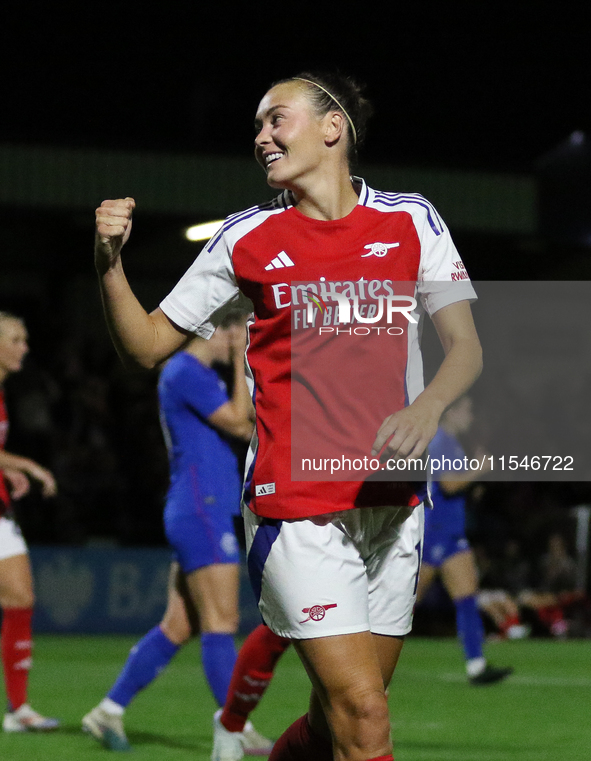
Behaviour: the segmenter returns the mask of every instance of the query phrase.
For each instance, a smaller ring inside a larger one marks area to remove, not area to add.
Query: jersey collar
[[[353,175],[352,174],[351,180],[358,195],[358,205],[366,206],[369,198],[369,188],[363,178]],[[285,208],[294,207],[296,206],[294,197],[292,191],[288,190],[285,190],[279,195],[278,200],[279,204]]]

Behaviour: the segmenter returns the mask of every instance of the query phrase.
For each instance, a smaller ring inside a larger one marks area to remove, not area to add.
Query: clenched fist
[[[96,211],[95,263],[99,272],[105,272],[115,264],[119,258],[122,246],[127,242],[131,231],[133,210],[135,206],[134,198],[127,198],[123,199],[105,200]]]

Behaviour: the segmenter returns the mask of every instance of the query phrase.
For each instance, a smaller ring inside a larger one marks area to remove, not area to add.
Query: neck
[[[348,167],[341,167],[338,171],[331,173],[324,172],[320,177],[307,178],[307,180],[291,188],[297,201],[297,207],[300,212],[314,219],[326,221],[340,219],[350,214],[358,203],[358,197],[350,178]]]

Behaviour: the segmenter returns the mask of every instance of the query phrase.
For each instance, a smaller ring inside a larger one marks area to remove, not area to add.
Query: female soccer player
[[[369,108],[358,87],[346,77],[303,75],[274,84],[260,102],[256,116],[255,154],[271,186],[284,190],[276,200],[230,217],[160,307],[148,315],[133,295],[123,272],[120,252],[130,233],[133,198],[105,201],[97,211],[96,261],[107,319],[115,345],[125,361],[150,368],[181,346],[191,331],[209,337],[227,307],[245,296],[255,308],[247,354],[258,420],[243,498],[249,568],[263,618],[275,633],[291,638],[314,686],[309,712],[281,736],[270,756],[274,761],[334,758],[338,761],[386,761],[393,758],[386,692],[411,621],[419,563],[422,522],[422,484],[372,484],[369,471],[342,481],[293,478],[292,450],[321,452],[323,433],[354,451],[364,450],[372,471],[393,462],[393,470],[419,458],[436,432],[441,413],[473,383],[481,370],[481,353],[468,302],[475,296],[458,254],[436,210],[420,196],[377,192],[350,174],[350,164],[364,135]],[[431,315],[446,355],[433,381],[423,390],[416,321],[424,309]],[[343,325],[351,302],[357,323],[374,318],[377,307],[387,303],[391,317],[400,298],[416,310],[387,325]],[[292,412],[307,438],[292,440]]]
[[[426,514],[423,559],[417,591],[417,603],[422,599],[438,574],[455,607],[457,632],[464,652],[467,676],[472,685],[489,685],[504,679],[512,673],[512,667],[495,667],[488,663],[484,655],[485,631],[478,607],[478,574],[473,552],[466,536],[466,491],[487,468],[476,471],[450,471],[452,461],[463,461],[466,456],[458,437],[468,432],[473,422],[472,402],[469,396],[464,396],[447,409],[441,420],[441,424],[429,447],[430,455],[442,465],[433,488],[433,511]],[[524,633],[517,619],[511,622],[514,632]],[[479,459],[485,455],[477,451],[476,455]]]
[[[122,670],[105,698],[82,719],[82,727],[109,749],[118,751],[130,749],[123,725],[124,712],[136,695],[160,674],[191,635],[200,631],[201,656],[206,678],[219,709],[214,720],[214,742],[221,747],[229,746],[239,759],[244,753],[268,754],[273,744],[254,730],[247,718],[262,690],[253,695],[248,709],[235,716],[231,731],[226,731],[220,719],[234,676],[237,657],[234,641],[239,621],[239,549],[234,524],[239,512],[241,484],[236,443],[250,438],[253,426],[252,408],[244,375],[245,315],[237,312],[228,315],[211,340],[196,337],[167,363],[160,375],[158,389],[160,415],[170,463],[170,482],[164,512],[165,533],[176,557],[171,568],[167,606],[163,620],[134,646]],[[290,642],[280,640],[268,630],[252,632],[247,641],[246,675],[252,670],[258,674],[272,658],[264,643],[281,652]],[[213,365],[233,366],[233,389],[230,397],[225,383]],[[245,708],[234,700],[235,708]]]
[[[2,610],[2,626],[0,635],[5,686],[8,700],[8,711],[3,718],[3,731],[8,732],[22,732],[36,730],[51,730],[58,726],[58,720],[41,716],[27,704],[28,675],[31,664],[32,643],[31,622],[34,600],[32,575],[27,548],[19,528],[10,512],[11,500],[24,496],[29,491],[29,479],[39,481],[44,497],[54,496],[57,490],[53,475],[46,469],[30,459],[12,454],[4,450],[8,432],[8,420],[4,399],[3,384],[8,376],[20,370],[28,349],[26,326],[21,319],[9,313],[0,311],[0,606]]]

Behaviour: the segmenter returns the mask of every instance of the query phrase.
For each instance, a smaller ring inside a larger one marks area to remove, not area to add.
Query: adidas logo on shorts
[[[255,495],[258,496],[270,495],[275,493],[275,482],[264,484],[256,485],[255,490]]]

